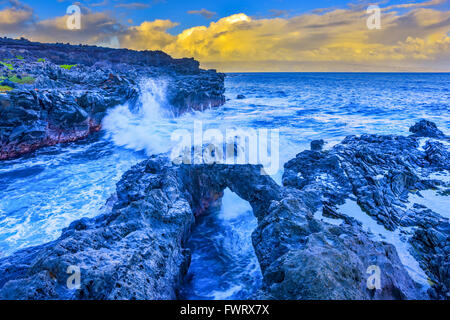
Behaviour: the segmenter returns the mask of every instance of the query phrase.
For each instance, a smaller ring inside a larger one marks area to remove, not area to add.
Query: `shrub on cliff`
[[[23,84],[32,84],[35,82],[35,78],[29,76],[21,77],[20,78],[16,75],[14,75],[10,77],[9,76],[8,80],[14,83]]]
[[[0,93],[5,93],[12,90],[12,88],[8,86],[6,86],[0,85]]]
[[[10,70],[14,70],[14,68],[12,64],[1,61],[0,60],[0,64],[4,65],[6,67]]]
[[[74,67],[78,66],[76,65],[60,65],[60,67],[69,71]]]

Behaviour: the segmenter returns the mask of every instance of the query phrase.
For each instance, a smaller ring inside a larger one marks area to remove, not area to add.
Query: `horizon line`
[[[264,73],[268,74],[273,73],[298,74],[305,73],[303,74],[312,73],[316,74],[320,73],[325,74],[329,73],[342,74],[346,74],[350,73],[355,74],[450,74],[450,71],[389,71],[391,72],[383,71],[246,71],[238,72],[240,71],[225,72],[217,70],[217,72],[228,74],[240,74],[247,73],[245,74],[259,73]]]

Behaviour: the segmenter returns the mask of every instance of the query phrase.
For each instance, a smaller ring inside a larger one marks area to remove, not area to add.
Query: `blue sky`
[[[323,8],[345,8],[358,5],[365,6],[369,4],[378,3],[383,6],[406,3],[421,2],[417,0],[407,1],[396,0],[388,1],[367,1],[357,0],[353,1],[341,0],[270,0],[260,1],[230,0],[216,0],[212,1],[198,0],[152,0],[148,1],[132,0],[96,0],[80,1],[58,0],[25,0],[21,2],[32,7],[41,20],[63,15],[68,5],[78,2],[92,10],[98,12],[109,10],[111,14],[124,23],[131,19],[133,24],[139,24],[145,21],[160,19],[168,19],[178,22],[179,26],[172,28],[169,32],[175,34],[189,27],[208,24],[212,20],[238,13],[244,13],[252,17],[267,18],[278,16],[293,16]],[[189,14],[188,12],[204,9],[216,13],[210,20],[198,14]],[[119,5],[123,4],[135,4],[140,3],[149,6],[145,8],[126,8]],[[443,3],[435,8],[449,9],[449,3]]]

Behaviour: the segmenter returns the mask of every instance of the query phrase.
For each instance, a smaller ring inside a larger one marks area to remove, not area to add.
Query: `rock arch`
[[[250,203],[258,220],[258,226],[251,237],[263,274],[264,284],[259,297],[267,299],[417,299],[423,296],[402,265],[393,246],[372,241],[357,224],[331,225],[315,220],[303,201],[304,195],[301,191],[277,185],[271,178],[260,174],[260,165],[175,165],[163,156],[154,156],[130,169],[117,185],[117,196],[112,202],[111,211],[92,219],[83,219],[73,222],[56,241],[37,247],[22,250],[9,257],[0,259],[0,299],[176,299],[178,290],[189,265],[189,252],[183,248],[195,220],[195,214],[200,214],[221,197],[223,190],[227,187]],[[372,264],[381,268],[382,290],[369,290],[366,285],[366,270]],[[81,288],[73,291],[67,288],[67,268],[73,264],[81,268]]]

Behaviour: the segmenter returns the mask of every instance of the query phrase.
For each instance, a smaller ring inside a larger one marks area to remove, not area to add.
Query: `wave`
[[[168,151],[170,147],[167,143],[170,130],[167,128],[170,124],[170,119],[173,118],[169,110],[166,96],[166,92],[168,81],[161,79],[146,79],[140,83],[140,94],[137,102],[133,107],[129,104],[120,105],[109,111],[104,119],[102,125],[108,136],[116,145],[137,151],[144,150],[147,154],[156,153],[164,153]]]

